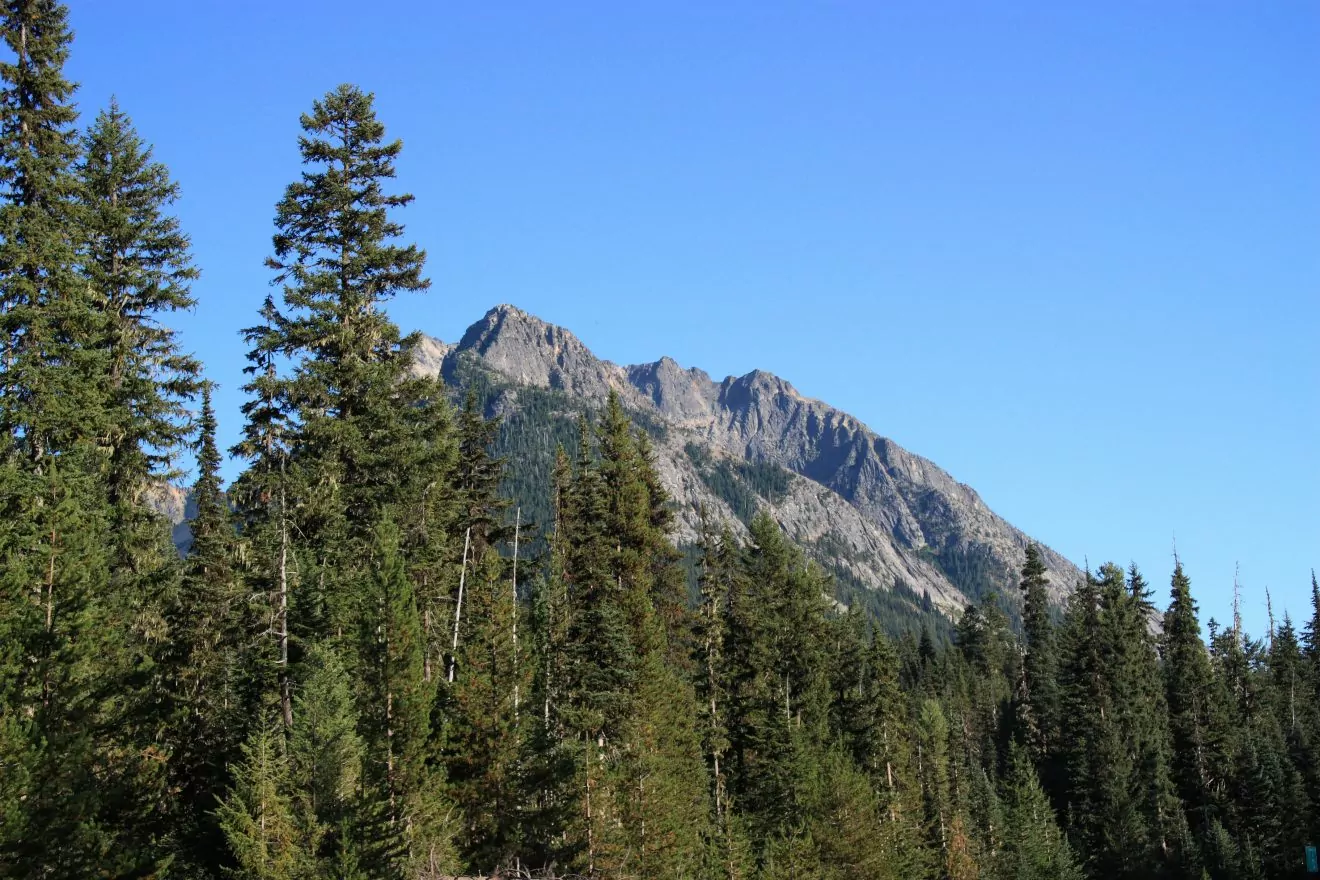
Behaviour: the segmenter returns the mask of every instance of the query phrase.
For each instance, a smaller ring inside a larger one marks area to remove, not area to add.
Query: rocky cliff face
[[[953,615],[972,599],[992,588],[1016,599],[1016,579],[1030,538],[988,509],[976,492],[928,461],[881,437],[850,415],[799,394],[787,381],[761,371],[716,382],[699,369],[684,369],[670,359],[625,368],[597,358],[573,335],[509,305],[492,309],[453,346],[425,337],[416,368],[456,384],[471,380],[474,369],[482,373],[492,409],[507,417],[526,409],[535,393],[550,393],[561,405],[540,408],[551,418],[567,418],[569,401],[594,409],[614,390],[654,437],[660,475],[678,504],[679,542],[695,541],[701,506],[741,531],[754,508],[767,509],[795,541],[861,595],[866,591],[894,591]],[[1056,599],[1060,601],[1081,575],[1078,569],[1060,555],[1042,547]]]

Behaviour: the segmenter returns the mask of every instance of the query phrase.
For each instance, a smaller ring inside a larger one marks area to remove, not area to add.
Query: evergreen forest
[[[247,359],[241,442],[223,451],[204,366],[182,349],[169,317],[192,306],[197,267],[173,207],[181,192],[121,106],[80,117],[64,67],[73,47],[68,9],[53,0],[9,0],[0,13],[6,52],[0,82],[0,877],[24,878],[241,878],[245,880],[432,880],[449,877],[984,880],[1242,879],[1302,877],[1304,846],[1320,837],[1320,587],[1297,625],[1285,615],[1256,639],[1239,622],[1201,626],[1188,575],[1177,561],[1158,590],[1138,569],[1106,564],[1086,573],[1062,610],[1051,603],[1039,553],[1028,549],[1017,596],[984,596],[951,625],[914,621],[896,635],[872,614],[834,602],[840,588],[749,503],[746,539],[711,521],[695,553],[680,552],[648,437],[616,399],[583,419],[536,491],[550,503],[533,517],[509,488],[484,407],[409,369],[416,343],[386,316],[392,296],[427,294],[426,255],[401,222],[411,198],[392,186],[401,143],[389,137],[368,93],[345,84],[308,103],[297,145],[304,167],[275,206],[268,266],[273,290],[235,346]],[[151,496],[185,472],[195,477],[191,546],[181,555]],[[226,454],[242,462],[241,475],[222,486]],[[773,493],[782,477],[768,469],[752,474]]]

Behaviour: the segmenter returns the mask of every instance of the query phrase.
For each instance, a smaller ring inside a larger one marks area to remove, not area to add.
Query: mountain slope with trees
[[[0,828],[0,877],[280,880],[436,880],[453,877],[748,880],[1176,878],[1226,880],[1296,877],[1320,819],[1320,585],[1299,631],[1287,614],[1263,641],[1209,620],[1203,631],[1186,568],[1176,561],[1160,635],[1151,632],[1156,596],[1136,567],[1086,571],[1057,615],[1046,550],[1028,542],[1009,584],[1023,607],[1020,634],[993,590],[962,607],[946,638],[921,618],[891,637],[887,611],[831,602],[839,583],[772,514],[801,479],[769,468],[822,461],[743,424],[733,434],[770,449],[765,459],[719,459],[703,448],[682,453],[768,502],[739,507],[737,490],[709,489],[741,516],[697,515],[695,541],[682,541],[694,513],[666,475],[669,427],[637,405],[638,385],[607,387],[597,406],[564,408],[574,388],[498,387],[464,358],[441,355],[463,394],[417,366],[442,353],[432,341],[399,332],[384,308],[393,296],[427,292],[426,258],[400,221],[412,198],[393,185],[403,145],[388,138],[370,93],[342,84],[310,104],[297,145],[305,168],[276,205],[269,267],[274,288],[235,347],[248,362],[237,480],[223,487],[211,388],[167,323],[192,302],[190,242],[170,209],[179,194],[124,110],[113,106],[81,132],[64,68],[72,42],[67,9],[51,0],[21,0],[0,9],[0,28],[11,56],[0,65]],[[196,462],[188,551],[177,553],[159,489],[188,458]],[[520,418],[561,440],[542,468],[510,469]],[[521,505],[539,491],[542,508],[531,523]],[[805,419],[818,405],[787,399]]]
[[[837,577],[841,601],[880,610],[941,611],[955,617],[967,603],[994,591],[1009,597],[1030,538],[990,511],[976,493],[934,465],[876,434],[849,415],[798,394],[786,381],[760,371],[715,382],[699,369],[684,370],[668,358],[646,365],[620,367],[595,357],[573,334],[508,305],[493,308],[453,346],[424,336],[418,355],[418,373],[440,377],[462,394],[475,389],[489,414],[504,420],[498,447],[511,459],[509,493],[539,513],[545,512],[545,480],[556,443],[573,444],[571,425],[578,412],[598,410],[613,392],[651,437],[664,487],[678,501],[677,538],[682,545],[696,545],[703,515],[729,523],[735,534],[744,535],[755,513],[765,509],[809,555]],[[1061,556],[1042,546],[1050,597],[1060,605],[1082,573]]]

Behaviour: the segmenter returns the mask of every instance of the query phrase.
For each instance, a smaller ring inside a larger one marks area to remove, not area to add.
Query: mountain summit
[[[842,602],[862,601],[875,608],[878,593],[904,601],[914,608],[933,606],[951,616],[992,589],[1015,603],[1017,579],[1030,538],[989,509],[976,493],[931,462],[882,437],[849,414],[798,393],[788,381],[761,370],[716,381],[700,369],[685,369],[670,359],[622,367],[596,357],[574,334],[509,305],[500,305],[471,326],[456,345],[424,336],[418,353],[417,370],[441,376],[455,388],[480,390],[489,412],[503,416],[502,451],[510,455],[511,484],[534,494],[537,479],[548,473],[556,442],[572,441],[571,425],[578,412],[597,409],[613,389],[653,439],[658,469],[677,506],[679,544],[693,544],[699,532],[701,510],[741,532],[756,509],[766,509],[809,555],[835,574]],[[1082,573],[1060,555],[1042,546],[1055,600],[1060,602]],[[527,510],[542,507],[535,498],[518,499]]]

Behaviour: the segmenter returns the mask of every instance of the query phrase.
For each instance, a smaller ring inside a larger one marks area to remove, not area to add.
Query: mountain
[[[992,589],[1004,597],[1010,612],[1018,606],[1017,578],[1030,538],[988,508],[975,491],[930,462],[878,434],[847,413],[799,394],[786,380],[760,370],[716,381],[700,369],[685,369],[667,357],[646,365],[620,366],[596,357],[575,335],[506,304],[491,310],[454,345],[423,336],[417,355],[417,371],[442,377],[460,395],[475,393],[489,414],[503,418],[498,451],[510,459],[507,489],[529,518],[547,518],[549,476],[556,444],[575,447],[577,415],[597,409],[613,389],[653,441],[659,471],[677,506],[677,541],[694,544],[700,528],[700,509],[741,533],[757,509],[767,509],[794,541],[834,575],[841,603],[861,602],[880,617],[919,616],[935,608],[951,617]],[[1082,573],[1055,551],[1042,547],[1055,601],[1061,601]]]

